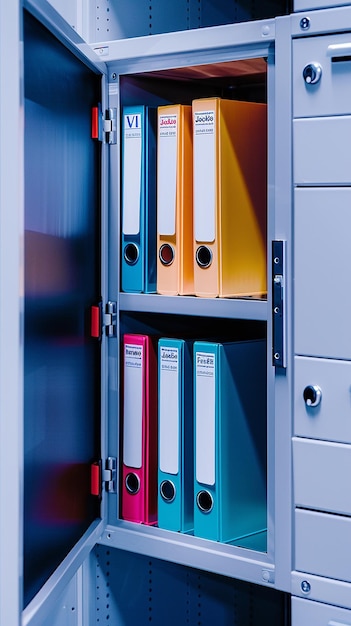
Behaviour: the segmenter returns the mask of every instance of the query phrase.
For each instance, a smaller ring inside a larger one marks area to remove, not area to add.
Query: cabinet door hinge
[[[103,127],[104,133],[104,142],[110,144],[117,144],[117,108],[110,108],[105,111]]]
[[[286,368],[286,271],[285,267],[286,257],[286,241],[278,240],[272,242],[272,288],[273,296],[272,300],[273,336],[272,358],[274,367]]]
[[[100,105],[92,108],[92,138],[108,144],[117,144],[117,108],[109,108],[103,113]]]
[[[101,302],[96,305],[91,306],[90,323],[90,333],[91,337],[101,340],[103,333],[104,333],[109,337],[115,337],[117,333],[117,306],[116,302],[107,301],[104,310]]]
[[[117,333],[117,306],[116,302],[108,301],[105,306],[104,321],[105,334],[109,337],[115,337]]]
[[[103,491],[110,493],[116,493],[117,489],[116,479],[117,481],[117,461],[115,457],[108,457],[103,464],[101,459],[91,465],[91,494],[95,496],[101,497]]]

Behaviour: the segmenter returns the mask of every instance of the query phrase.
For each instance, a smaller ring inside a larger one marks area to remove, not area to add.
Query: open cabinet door
[[[95,519],[99,517],[99,500],[90,495],[90,465],[94,459],[100,458],[100,414],[101,342],[90,336],[90,308],[101,300],[100,199],[100,177],[101,146],[91,138],[91,110],[101,99],[101,75],[88,67],[69,50],[30,13],[24,10],[24,80],[25,126],[24,144],[25,170],[24,393],[24,607],[28,604]]]

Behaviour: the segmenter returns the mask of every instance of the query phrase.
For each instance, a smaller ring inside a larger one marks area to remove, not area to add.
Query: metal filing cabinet
[[[78,4],[76,13],[68,3],[62,12],[71,21],[77,17],[74,31],[48,3],[37,1],[25,3],[24,14],[17,12],[23,28],[24,82],[19,64],[16,71],[24,100],[19,102],[19,128],[24,120],[24,140],[19,132],[19,154],[23,160],[24,208],[19,199],[18,212],[22,216],[12,240],[21,258],[24,235],[24,273],[19,266],[19,277],[24,280],[22,334],[16,349],[23,364],[14,383],[24,399],[25,429],[17,433],[19,445],[24,442],[24,469],[17,493],[19,499],[24,481],[24,540],[17,543],[19,562],[24,547],[24,595],[14,572],[10,585],[18,590],[23,624],[115,624],[154,623],[195,623],[210,624],[220,612],[224,620],[260,623],[263,610],[273,624],[285,624],[288,611],[291,562],[291,549],[284,532],[290,527],[291,496],[285,482],[290,475],[291,416],[285,410],[292,368],[287,366],[290,325],[277,322],[273,347],[272,300],[272,240],[286,255],[275,269],[282,305],[291,287],[284,267],[289,267],[291,248],[283,246],[290,236],[290,200],[284,200],[285,212],[278,207],[277,191],[291,185],[290,159],[285,159],[275,137],[285,135],[290,145],[290,81],[283,58],[290,64],[289,17],[274,18],[285,11],[285,3],[268,3],[265,16],[247,2],[247,17],[262,18],[244,21],[238,5],[211,12],[210,3],[173,3],[176,20],[162,12],[162,3],[151,3],[147,21],[141,9],[127,25],[125,10],[111,2]],[[178,297],[122,293],[119,286],[120,226],[120,107],[141,102],[155,105],[190,100],[200,95],[232,95],[233,89],[240,98],[268,104],[267,258],[268,298],[244,299]],[[268,347],[263,370],[269,398],[260,416],[268,460],[262,465],[267,531],[240,538],[233,545],[121,520],[119,492],[120,340],[123,333],[148,332],[213,336],[214,328],[224,339],[265,338]],[[103,331],[101,338],[87,337],[85,313],[92,304],[97,308],[101,299]],[[101,497],[87,494],[87,474],[92,461],[101,462]],[[90,109],[101,103],[102,142],[91,137]],[[7,604],[7,594],[2,591],[2,609],[6,624],[16,623],[19,608]],[[281,83],[286,97],[283,107],[277,85]],[[89,46],[76,33],[81,27]],[[279,100],[280,119],[274,119]],[[174,608],[169,610],[169,594]]]
[[[295,355],[294,378],[294,436],[292,441],[295,515],[294,528],[294,561],[292,579],[292,593],[301,596],[292,600],[292,624],[349,624],[351,618],[349,597],[351,581],[348,562],[348,547],[350,543],[350,508],[348,500],[347,477],[351,454],[349,423],[351,417],[350,356],[348,317],[350,298],[344,284],[349,266],[347,233],[350,225],[350,194],[351,173],[346,155],[347,139],[351,131],[349,87],[350,57],[348,51],[351,33],[344,32],[343,25],[350,9],[340,8],[333,11],[320,11],[295,15],[292,21],[293,45],[293,166],[294,192],[294,349]],[[328,15],[332,21],[332,31],[328,25]]]
[[[129,3],[52,1],[28,0],[12,4],[10,15],[0,7],[1,168],[0,257],[0,407],[1,411],[0,464],[1,510],[0,622],[11,626],[79,626],[183,623],[208,625],[214,623],[262,624],[262,617],[273,626],[285,626],[291,620],[293,625],[351,625],[350,526],[351,502],[344,482],[351,465],[349,299],[347,280],[351,176],[348,154],[351,113],[348,71],[350,7],[323,8],[296,2],[290,16],[285,2],[253,3],[170,2],[166,16],[163,2],[140,3],[132,14]],[[267,339],[267,461],[266,476],[267,532],[258,543],[254,537],[232,546],[121,520],[119,489],[120,337],[125,332],[168,333],[173,329],[195,335],[195,327],[228,338],[245,335]],[[268,103],[267,257],[268,299],[205,299],[122,293],[119,284],[120,228],[120,113],[122,105],[140,102],[156,105],[213,93]],[[76,317],[77,311],[103,302],[103,336],[95,341],[86,335],[86,320]],[[90,461],[102,462],[104,490],[96,499],[85,492]],[[94,142],[86,131],[91,107],[101,103],[102,143]]]

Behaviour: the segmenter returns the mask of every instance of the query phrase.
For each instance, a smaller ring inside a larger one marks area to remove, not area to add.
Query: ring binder
[[[147,335],[134,335],[126,334],[123,338],[123,414],[122,418],[123,436],[123,450],[121,496],[121,517],[126,520],[152,525],[157,522],[157,370],[156,355],[151,337]]]
[[[195,457],[194,504],[194,535],[216,541],[231,542],[246,536],[262,532],[267,527],[266,496],[266,340],[224,343],[194,342]],[[251,393],[250,382],[255,380],[255,394]]]
[[[193,442],[192,363],[191,344],[181,339],[173,339],[161,338],[158,345],[159,369],[158,383],[159,393],[158,419],[159,449],[158,480],[159,487],[158,500],[158,522],[160,527],[170,530],[182,532],[189,532],[193,527]]]
[[[126,106],[123,110],[122,118],[123,122],[122,135],[122,241],[121,282],[122,290],[126,292],[143,292],[150,293],[156,291],[156,135],[156,110],[146,106]]]
[[[193,266],[193,213],[192,209],[193,171],[191,116],[191,106],[177,105],[158,106],[157,171],[157,247],[158,251],[157,264],[157,293],[171,295],[186,295],[194,293]]]
[[[265,104],[213,98],[193,100],[194,214],[194,273],[195,295],[205,297],[228,297],[254,295],[261,296],[266,293],[266,263],[267,127],[267,109]]]

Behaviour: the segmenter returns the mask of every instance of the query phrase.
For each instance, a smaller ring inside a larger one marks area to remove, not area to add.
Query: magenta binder
[[[123,432],[122,441],[123,448],[122,455],[121,515],[122,519],[149,525],[157,524],[157,367],[156,352],[151,338],[146,335],[126,334],[123,338],[123,402],[122,425]]]

